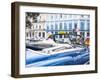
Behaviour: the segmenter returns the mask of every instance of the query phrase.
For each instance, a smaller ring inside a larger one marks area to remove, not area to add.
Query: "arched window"
[[[53,30],[53,25],[51,25],[51,30]]]
[[[72,30],[72,23],[70,21],[69,26],[69,30]]]
[[[77,21],[74,21],[74,28],[78,26],[78,25]]]
[[[53,19],[53,15],[51,15],[51,19]]]
[[[65,21],[64,26],[64,30],[67,30],[67,23]]]
[[[49,26],[47,24],[47,30],[49,30]]]
[[[88,19],[87,24],[87,29],[89,32],[90,28],[90,21]]]
[[[62,18],[62,14],[60,14],[60,18]]]
[[[55,29],[58,30],[58,26],[59,25],[55,24]]]
[[[32,34],[34,37],[34,32]]]
[[[26,33],[26,37],[28,37],[28,33]]]
[[[60,23],[60,30],[62,30],[62,23]]]
[[[45,32],[41,33],[43,34],[43,37],[45,37]]]
[[[41,32],[39,32],[39,38],[41,36]]]
[[[83,20],[81,20],[80,23],[80,30],[84,30],[85,25],[85,21]]]
[[[31,31],[30,33],[30,38],[31,36]]]
[[[46,28],[47,33],[50,29],[48,25],[47,24]]]

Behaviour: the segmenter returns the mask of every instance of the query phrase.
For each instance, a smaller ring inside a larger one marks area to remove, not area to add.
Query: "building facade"
[[[76,26],[78,28],[80,33],[82,34],[84,38],[88,35],[86,34],[89,33],[90,27],[90,17],[89,15],[73,14],[39,14],[39,16],[37,18],[37,22],[32,22],[32,25],[30,29],[26,29],[26,37],[27,39],[42,40],[47,38],[49,36],[46,34],[51,33],[52,35],[57,34],[61,33],[59,32],[68,33],[72,33]],[[66,37],[63,35],[59,35],[57,36],[55,37],[59,39]]]
[[[35,21],[31,21],[31,25],[32,23],[31,27],[26,28],[26,39],[31,40],[41,40],[46,39],[47,35],[46,37],[45,24],[45,19],[46,15],[44,14],[40,14],[37,18],[37,20]]]
[[[51,32],[53,34],[59,34],[59,32],[61,32],[65,33],[63,32],[67,33],[65,32],[69,33],[73,32],[73,29],[75,29],[76,25],[79,30],[81,34],[82,33],[84,37],[85,38],[87,34],[88,32],[89,34],[90,22],[89,17],[91,16],[87,15],[77,15],[73,14],[75,15],[67,14],[47,14],[47,18],[45,24],[46,33],[47,32]],[[58,36],[57,38],[64,38],[63,34],[62,36]]]

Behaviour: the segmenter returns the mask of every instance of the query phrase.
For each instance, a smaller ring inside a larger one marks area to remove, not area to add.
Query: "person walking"
[[[85,40],[85,44],[88,51],[89,52],[90,40],[90,34],[88,32]]]
[[[79,40],[80,32],[80,31],[78,27],[77,26],[76,24],[75,27],[73,30],[73,41],[74,45],[77,44],[78,38]]]

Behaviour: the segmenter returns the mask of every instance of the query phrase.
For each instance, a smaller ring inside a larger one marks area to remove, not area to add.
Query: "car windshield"
[[[71,43],[70,39],[68,35],[60,35],[58,34],[54,36],[54,41],[57,43],[65,44],[66,43],[71,44]],[[58,38],[59,37],[61,38]]]

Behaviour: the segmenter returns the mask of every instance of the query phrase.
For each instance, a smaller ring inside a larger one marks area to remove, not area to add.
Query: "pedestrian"
[[[90,41],[90,34],[88,32],[85,40],[85,44],[88,51],[89,51]]]
[[[77,28],[77,24],[73,30],[73,34],[77,37],[79,34],[80,36],[80,31],[78,27]]]
[[[73,41],[74,45],[77,44],[78,38],[79,40],[80,32],[80,31],[78,27],[77,26],[76,24],[75,27],[73,30],[73,34],[74,38]]]

